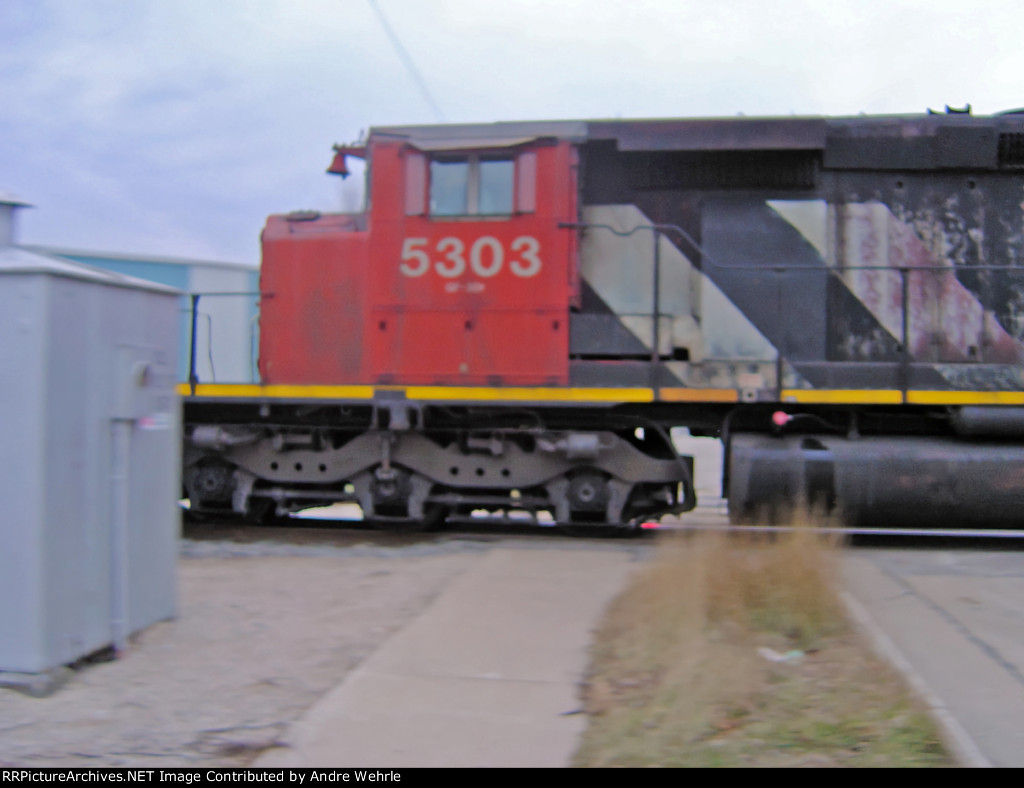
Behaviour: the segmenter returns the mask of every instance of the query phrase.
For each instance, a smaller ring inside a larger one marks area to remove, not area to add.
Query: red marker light
[[[771,419],[773,424],[777,427],[782,427],[792,420],[793,417],[782,411],[775,411],[772,415]]]

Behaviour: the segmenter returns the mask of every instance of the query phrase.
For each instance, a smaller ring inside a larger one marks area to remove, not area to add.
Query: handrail
[[[209,291],[207,292],[191,292],[187,294],[190,299],[190,333],[189,374],[188,381],[191,395],[195,395],[197,386],[199,382],[197,371],[197,330],[199,301],[201,297],[256,297],[257,303],[267,298],[271,298],[274,294],[270,292],[265,293],[260,291]]]

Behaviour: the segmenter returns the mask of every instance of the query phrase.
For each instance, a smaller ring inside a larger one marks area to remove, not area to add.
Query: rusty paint
[[[915,360],[940,362],[976,362],[984,359],[991,363],[1018,363],[1022,357],[1021,347],[956,277],[953,261],[930,250],[919,235],[920,223],[917,230],[899,219],[882,203],[845,204],[839,211],[840,232],[844,242],[838,267],[840,275],[849,288],[895,338],[903,340],[903,289],[905,285],[908,314],[906,344]]]

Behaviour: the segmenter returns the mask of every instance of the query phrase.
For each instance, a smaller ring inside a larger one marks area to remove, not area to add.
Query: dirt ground
[[[288,725],[398,629],[414,618],[449,582],[466,570],[487,545],[444,540],[435,543],[344,546],[184,541],[179,570],[179,616],[174,620],[157,624],[138,634],[122,659],[85,666],[51,697],[36,698],[0,689],[0,766],[51,767],[123,766],[190,767],[245,765],[277,740]]]

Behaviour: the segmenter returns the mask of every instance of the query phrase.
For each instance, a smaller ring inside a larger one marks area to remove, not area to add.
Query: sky
[[[102,251],[258,263],[260,231],[267,215],[295,210],[354,210],[361,200],[358,179],[325,175],[334,143],[355,142],[369,126],[509,120],[906,113],[970,104],[977,115],[1024,107],[1024,4],[1017,0],[675,0],[103,0],[0,0],[0,189],[36,206],[20,213],[19,242]],[[397,51],[376,11],[382,11],[407,58]]]

